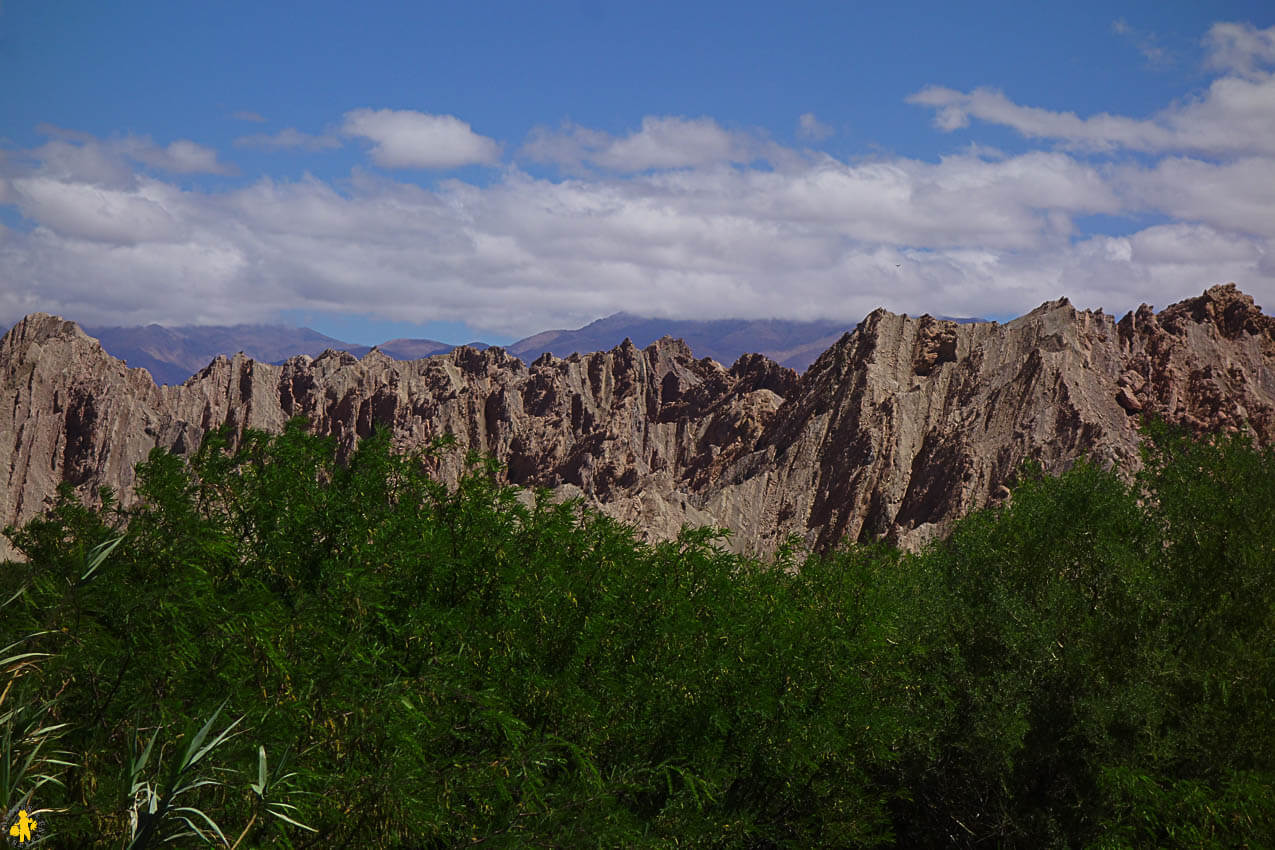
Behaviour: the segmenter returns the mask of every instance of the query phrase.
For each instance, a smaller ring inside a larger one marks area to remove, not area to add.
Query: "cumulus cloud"
[[[227,175],[237,173],[234,167],[220,162],[216,151],[188,140],[177,140],[164,147],[157,146],[147,137],[129,137],[122,142],[122,149],[129,156],[138,161],[167,172],[179,174],[207,173]]]
[[[37,163],[39,174],[69,181],[81,181],[90,185],[125,186],[133,184],[136,179],[135,167],[117,150],[112,150],[110,146],[93,141],[79,144],[56,137],[33,151],[32,156]]]
[[[712,118],[689,118],[674,116],[648,116],[642,120],[640,129],[619,137],[607,133],[569,124],[557,130],[538,128],[531,133],[519,154],[533,161],[555,164],[571,168],[586,164],[618,172],[636,172],[658,169],[689,168],[731,163],[749,163],[765,158],[777,150],[757,134],[724,129]]]
[[[1212,26],[1204,39],[1207,67],[1253,79],[1262,79],[1270,76],[1270,66],[1275,65],[1275,26],[1260,31],[1250,23],[1219,22]]]
[[[1219,163],[1185,157],[1165,158],[1150,168],[1128,167],[1118,172],[1124,194],[1134,205],[1182,220],[1207,224],[1221,231],[1275,239],[1275,217],[1270,213],[1275,205],[1275,157],[1247,157]]]
[[[808,112],[801,115],[798,120],[797,133],[798,138],[813,141],[821,141],[833,135],[834,131],[830,126],[820,121],[813,112]]]
[[[446,169],[474,164],[495,164],[500,158],[500,145],[493,139],[474,133],[469,124],[451,115],[432,115],[410,110],[372,109],[358,109],[345,113],[342,131],[347,135],[366,139],[372,142],[371,157],[376,164],[388,168]]]
[[[341,147],[341,140],[334,135],[328,134],[315,135],[303,132],[293,128],[286,128],[272,134],[253,134],[236,138],[234,144],[238,147],[253,148],[272,151],[285,150],[297,150],[314,151],[334,149]]]
[[[1198,269],[1200,274],[1210,274],[1204,265],[1221,263],[1251,265],[1260,259],[1262,251],[1259,243],[1239,235],[1218,230],[1206,225],[1176,223],[1150,227],[1140,231],[1127,238],[1130,262],[1153,267],[1179,268],[1186,267]]]
[[[208,174],[231,175],[238,173],[235,167],[220,160],[215,150],[188,140],[177,140],[165,146],[158,145],[148,136],[126,135],[103,140],[89,134],[42,123],[36,130],[52,139],[33,154],[45,172],[60,172],[64,177],[79,176],[100,182],[116,182],[127,179],[131,172],[130,161],[173,174]]]
[[[0,278],[20,282],[0,297],[0,312],[12,322],[37,299],[45,309],[96,322],[268,320],[289,307],[364,313],[415,321],[450,319],[514,335],[587,320],[621,309],[665,315],[839,317],[852,324],[877,305],[913,312],[992,315],[1018,313],[1065,293],[1081,304],[1118,306],[1183,297],[1219,280],[1236,279],[1257,295],[1272,293],[1272,277],[1260,268],[1275,239],[1246,220],[1252,210],[1271,201],[1266,161],[1223,164],[1181,159],[1148,169],[1098,167],[1061,152],[1039,151],[990,159],[969,152],[930,162],[898,157],[852,164],[829,157],[793,161],[784,167],[687,168],[553,180],[510,169],[488,186],[448,180],[432,190],[358,170],[339,186],[313,177],[290,182],[263,179],[231,191],[199,192],[140,175],[130,185],[107,189],[78,176],[28,175],[11,181],[19,210],[37,226],[28,234],[9,233],[0,256]],[[1093,213],[1122,216],[1151,211],[1176,219],[1118,237],[1083,237],[1075,220]]]
[[[1053,139],[1076,148],[1109,152],[1121,149],[1157,153],[1187,151],[1218,155],[1252,153],[1275,154],[1275,77],[1252,79],[1225,77],[1214,81],[1201,98],[1174,105],[1148,120],[1103,113],[1085,118],[1073,113],[1019,105],[999,91],[982,87],[965,93],[940,86],[929,86],[906,99],[911,103],[935,109],[934,126],[947,132],[967,127],[971,118],[1009,127],[1028,138]]]
[[[295,307],[413,321],[454,320],[510,336],[577,324],[620,310],[657,315],[860,319],[873,308],[961,315],[1013,316],[1064,294],[1077,304],[1123,310],[1144,301],[1161,305],[1231,279],[1275,310],[1275,167],[1267,79],[1237,72],[1218,77],[1201,97],[1171,105],[1150,120],[1116,115],[1085,118],[1014,103],[1000,93],[929,88],[913,100],[935,109],[939,125],[992,120],[1047,142],[1010,155],[966,141],[936,161],[889,155],[853,160],[779,146],[760,132],[729,129],[710,118],[650,116],[625,135],[576,125],[532,131],[517,157],[480,186],[452,178],[420,185],[392,172],[357,168],[340,180],[262,178],[212,189],[184,182],[177,166],[217,163],[215,157],[134,137],[107,140],[60,130],[36,149],[6,152],[0,164],[0,203],[17,208],[25,225],[0,232],[0,319],[7,323],[36,308],[92,323],[268,321]],[[369,140],[372,160],[386,168],[442,168],[500,161],[500,147],[455,117],[389,110],[358,110],[344,115],[343,134]],[[528,173],[517,161],[558,164],[567,174]],[[305,145],[305,134],[268,137]]]
[[[136,186],[126,189],[113,189],[82,182],[64,181],[46,177],[27,177],[11,181],[12,192],[25,216],[51,231],[73,240],[87,240],[117,245],[133,245],[173,241],[183,228],[178,219],[166,208],[165,201],[171,202],[177,193],[173,188],[157,181],[141,180]]]

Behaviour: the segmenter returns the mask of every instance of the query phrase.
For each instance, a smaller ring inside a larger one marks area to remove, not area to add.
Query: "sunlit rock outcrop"
[[[145,370],[127,368],[72,323],[40,313],[26,317],[0,341],[0,523],[22,523],[50,504],[59,481],[70,481],[92,502],[107,485],[130,503],[134,466],[156,446],[190,453],[208,430],[224,424],[278,431],[291,416],[304,415],[346,453],[375,427],[389,427],[399,448],[421,445],[450,431],[462,450],[443,459],[437,472],[448,482],[460,476],[464,448],[494,454],[513,484],[556,488],[637,525],[652,539],[670,538],[686,523],[724,526],[736,550],[768,553],[791,532],[815,546],[883,538],[914,546],[945,530],[962,513],[1011,496],[1017,468],[1026,457],[1057,471],[1083,454],[1130,469],[1136,463],[1138,414],[1150,413],[1203,430],[1252,429],[1263,442],[1275,437],[1275,322],[1232,284],[1156,312],[1146,305],[1121,319],[1052,301],[1011,322],[966,324],[876,311],[832,346],[801,376],[758,355],[744,356],[730,368],[693,356],[684,343],[666,337],[641,351],[628,342],[610,351],[561,359],[546,354],[528,366],[500,349],[463,349],[417,361],[396,361],[375,350],[360,359],[339,351],[271,366],[242,357],[218,358],[181,386],[157,387]]]

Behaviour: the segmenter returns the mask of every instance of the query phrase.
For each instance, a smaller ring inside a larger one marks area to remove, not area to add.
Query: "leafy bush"
[[[183,829],[237,846],[487,846],[776,848],[906,846],[1260,846],[1275,843],[1275,740],[1269,735],[1275,680],[1275,458],[1237,437],[1200,442],[1150,423],[1145,471],[1133,485],[1083,462],[1056,479],[1028,469],[1008,505],[966,517],[949,538],[916,555],[870,545],[809,554],[790,544],[770,563],[726,554],[712,529],[687,530],[674,542],[645,546],[631,529],[541,491],[525,502],[498,482],[495,462],[473,456],[459,486],[448,490],[427,473],[445,440],[417,454],[397,455],[377,432],[340,465],[333,444],[293,421],[280,435],[212,433],[189,462],[157,450],[138,470],[139,507],[87,509],[66,489],[52,512],[9,534],[28,561],[0,567],[0,598],[11,598],[0,642],[47,654],[9,699],[45,713],[63,756],[35,795],[62,844],[114,846]],[[142,760],[143,748],[157,740],[170,749]],[[220,711],[239,725],[217,736]]]

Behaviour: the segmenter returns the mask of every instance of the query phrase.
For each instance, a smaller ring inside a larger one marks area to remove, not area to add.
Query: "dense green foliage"
[[[633,530],[540,493],[530,507],[496,482],[495,465],[475,457],[460,487],[447,490],[428,476],[429,455],[395,456],[384,433],[364,441],[345,465],[334,461],[334,446],[292,422],[282,435],[211,436],[190,463],[158,451],[138,471],[139,508],[84,508],[66,490],[56,509],[9,535],[29,560],[0,567],[3,633],[6,697],[0,697],[6,806],[36,806],[59,846],[148,846],[183,830],[238,846],[499,847],[1273,847],[1275,842],[1275,455],[1237,437],[1197,441],[1150,423],[1145,470],[1133,485],[1083,462],[1056,479],[1026,469],[1009,505],[967,517],[949,538],[916,555],[854,545],[820,557],[789,546],[770,564],[726,554],[711,530],[688,530],[673,544],[641,545]],[[37,744],[36,768],[13,773]]]

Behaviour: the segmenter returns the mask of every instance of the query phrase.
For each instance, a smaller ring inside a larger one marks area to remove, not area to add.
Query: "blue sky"
[[[492,4],[43,2],[7,0],[0,9],[0,323],[39,309],[91,324],[290,322],[365,344],[400,335],[501,342],[551,327],[573,327],[618,310],[676,317],[860,318],[877,305],[900,311],[1009,317],[1064,294],[1079,306],[1122,312],[1144,301],[1161,306],[1228,279],[1275,309],[1275,11],[1269,3],[869,4],[500,3]]]

